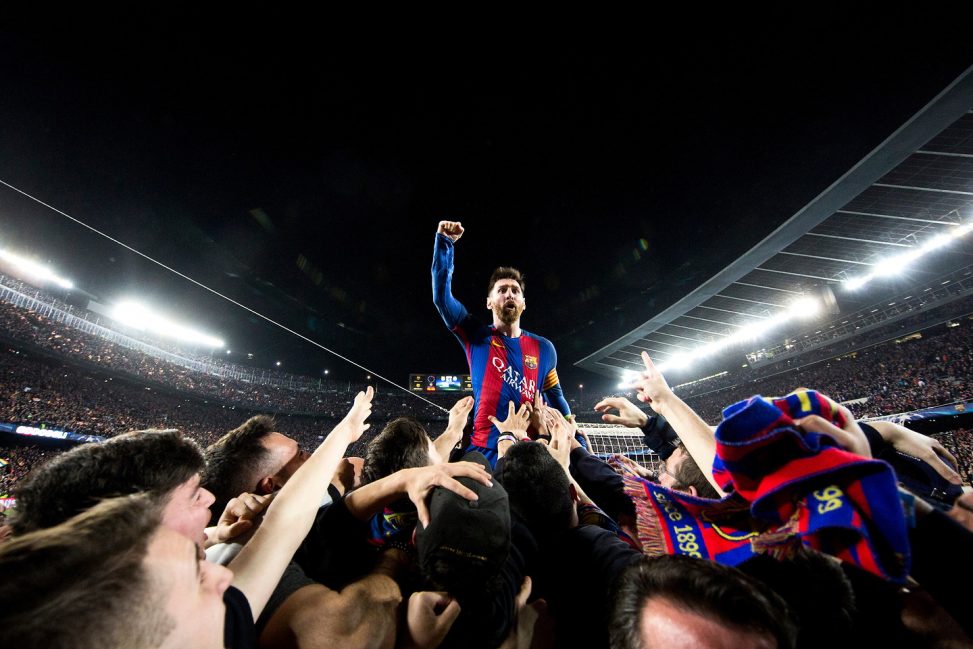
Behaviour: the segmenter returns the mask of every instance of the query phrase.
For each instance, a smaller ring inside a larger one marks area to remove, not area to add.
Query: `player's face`
[[[521,286],[515,279],[501,279],[496,282],[487,299],[487,308],[492,310],[497,319],[506,324],[511,324],[518,321],[526,306]]]

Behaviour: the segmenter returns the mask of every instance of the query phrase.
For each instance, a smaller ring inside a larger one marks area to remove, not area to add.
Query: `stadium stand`
[[[614,378],[626,369],[640,401],[657,409],[651,427],[629,403],[608,404],[645,432],[584,423],[593,451],[580,445],[574,423],[541,404],[510,405],[510,419],[500,423],[495,472],[480,453],[454,453],[470,412],[459,403],[449,416],[423,402],[279,373],[261,373],[115,328],[51,296],[6,278],[0,289],[0,495],[19,499],[13,525],[0,524],[0,646],[258,646],[330,646],[471,647],[528,646],[641,647],[667,633],[686,646],[828,647],[969,646],[973,625],[961,586],[973,579],[967,557],[973,550],[973,436],[965,415],[973,397],[969,267],[934,269],[928,296],[862,297],[847,321],[779,333],[785,338],[743,352],[749,367],[674,389],[641,352],[709,322],[701,344],[747,326],[778,292],[797,292],[851,279],[848,266],[875,265],[864,246],[910,247],[961,225],[958,211],[973,202],[973,68],[961,79],[966,101],[945,95],[894,135],[884,155],[870,156],[756,249],[667,312],[581,362]],[[896,426],[859,426],[855,419],[930,412],[938,442]],[[909,491],[890,458],[917,448]],[[68,431],[106,438],[72,447],[41,431]],[[644,451],[651,434],[657,437],[656,456]],[[731,315],[722,322],[697,310]],[[965,255],[954,249],[941,267]]]

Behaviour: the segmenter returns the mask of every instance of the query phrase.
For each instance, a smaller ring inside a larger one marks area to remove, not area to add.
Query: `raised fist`
[[[455,243],[460,239],[464,232],[464,228],[460,222],[446,221],[440,221],[439,223],[437,232],[450,238]]]

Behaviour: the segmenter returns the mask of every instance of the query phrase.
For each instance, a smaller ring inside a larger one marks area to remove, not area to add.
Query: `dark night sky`
[[[554,44],[515,35],[387,38],[376,31],[337,42],[338,25],[320,31],[292,16],[250,17],[234,27],[207,16],[131,17],[82,26],[65,16],[59,24],[0,21],[0,178],[403,384],[410,371],[464,372],[465,360],[431,306],[428,271],[435,225],[442,218],[462,220],[468,231],[458,247],[455,292],[474,313],[482,307],[486,277],[496,264],[518,265],[528,276],[526,328],[553,339],[566,383],[596,379],[570,365],[667,306],[739,256],[839,177],[973,63],[965,19],[898,14],[855,18],[843,12],[794,13],[787,15],[739,17],[749,27],[728,29],[718,15],[709,27],[677,21],[637,37],[589,27],[615,43],[609,48],[579,35]],[[8,190],[0,187],[0,241],[51,261],[80,286],[105,299],[135,293],[224,336],[233,351],[251,351],[265,367],[280,358],[290,370],[358,378],[361,372],[219,300]]]

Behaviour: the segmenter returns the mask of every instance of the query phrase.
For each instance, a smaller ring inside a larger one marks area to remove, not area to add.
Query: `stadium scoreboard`
[[[411,391],[429,393],[456,392],[472,392],[472,383],[470,375],[440,375],[439,374],[410,374],[410,387]]]

